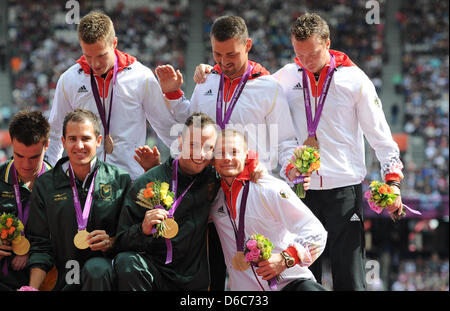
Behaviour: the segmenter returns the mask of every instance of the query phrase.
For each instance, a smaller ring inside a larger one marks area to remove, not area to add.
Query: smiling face
[[[240,38],[236,37],[223,41],[219,41],[214,38],[214,36],[211,36],[212,51],[215,62],[219,65],[221,69],[226,76],[231,79],[241,76],[245,71],[247,67],[248,61],[248,53],[251,48],[252,42],[250,38],[246,39],[245,44]]]
[[[324,41],[319,38],[317,34],[314,34],[308,38],[304,40],[297,40],[294,35],[291,36],[291,40],[295,54],[298,59],[301,63],[309,72],[314,73],[319,73],[322,68],[326,65],[329,60],[330,56],[328,51],[330,46],[330,38]]]
[[[114,66],[115,58],[115,53],[114,51],[117,45],[117,37],[115,37],[112,43],[108,43],[106,40],[102,39],[94,43],[90,44],[83,42],[81,39],[80,42],[83,54],[89,66],[93,71],[97,75],[102,75],[106,73]]]
[[[202,172],[204,168],[210,164],[213,155],[213,151],[217,135],[215,125],[209,124],[202,127],[195,127],[191,124],[179,139],[179,147],[181,151],[179,162],[181,170],[187,174],[194,175]]]
[[[244,170],[247,158],[248,148],[246,143],[242,135],[237,135],[230,132],[225,132],[225,134],[218,137],[214,153],[214,166],[216,170],[220,175],[222,179],[226,181],[230,186],[235,177],[237,177]]]
[[[70,163],[74,171],[87,169],[90,170],[90,163],[96,154],[97,148],[101,146],[102,135],[96,136],[92,122],[88,120],[85,120],[81,122],[68,121],[65,130],[65,135],[61,139],[70,161]]]
[[[43,160],[45,153],[48,148],[49,144],[49,140],[43,139],[38,143],[27,146],[16,139],[13,138],[12,142],[13,152],[14,165],[20,178],[23,182],[27,182],[37,178],[38,175],[42,168]]]

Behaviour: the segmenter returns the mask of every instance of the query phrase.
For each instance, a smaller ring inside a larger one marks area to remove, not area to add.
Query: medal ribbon
[[[17,172],[14,165],[14,161],[11,166],[11,172],[13,180],[13,185],[15,194],[15,198],[17,206],[18,212],[18,217],[21,221],[25,228],[29,215],[30,201],[27,202],[24,209],[23,209],[20,192],[20,189],[17,176]],[[8,272],[7,259],[5,258],[2,269],[2,272],[4,276],[8,275]],[[45,163],[43,163],[42,168],[38,175],[38,177],[42,175],[45,171]],[[22,231],[21,235],[23,236],[24,234]]]
[[[174,159],[172,163],[172,190],[175,195],[174,202],[169,210],[168,218],[172,218],[177,208],[188,191],[195,182],[196,178],[192,181],[189,185],[179,197],[176,197],[177,193],[178,177],[178,167],[179,159]],[[167,250],[166,260],[165,264],[172,263],[172,255],[173,253],[171,240],[166,238],[165,239]],[[164,209],[163,205],[158,205],[154,207]],[[151,233],[156,233],[156,229],[154,226]]]
[[[239,228],[237,229],[234,221],[232,218],[229,207],[228,206],[227,211],[229,218],[234,230],[236,241],[236,246],[237,252],[244,252],[244,245],[245,223],[245,214],[248,195],[249,189],[249,182],[247,182],[244,187],[241,202],[239,217]],[[251,266],[252,270],[255,277],[262,290],[264,291],[264,287],[261,285],[254,269],[258,265],[252,261]],[[276,282],[276,278],[272,278],[272,279],[268,281],[271,290],[276,290],[277,288]]]
[[[98,167],[95,171],[88,191],[88,192],[84,206],[84,210],[81,210],[81,204],[79,200],[74,173],[69,163],[69,168],[70,182],[73,194],[73,198],[77,221],[79,231],[86,229],[89,216],[93,199],[93,192],[95,185],[95,181],[96,175],[98,171]]]
[[[225,112],[225,116],[223,118],[223,101],[224,79],[224,72],[221,73],[220,82],[217,98],[216,111],[216,122],[222,130],[225,129],[226,124],[228,124],[231,117],[231,115],[240,96],[253,68],[249,63],[247,68],[238,85],[236,88],[230,101],[230,104],[228,108]]]
[[[113,88],[115,84],[118,70],[118,59],[116,54],[115,57],[115,61],[113,69],[113,81],[111,89],[111,93],[110,102],[109,108],[108,119],[106,119],[106,107],[102,104],[97,86],[92,69],[90,71],[91,85],[94,97],[96,104],[101,120],[104,130],[105,137],[109,135],[110,129],[111,113],[112,109],[113,97]],[[105,156],[106,158],[106,151]]]
[[[317,109],[313,120],[312,116],[312,112],[310,95],[308,82],[306,70],[304,68],[302,72],[303,84],[303,89],[305,109],[307,122],[308,136],[311,137],[315,137],[318,126],[325,101],[328,94],[329,89],[334,72],[336,67],[334,57],[330,52],[330,66],[328,69],[322,92],[320,96]]]
[[[27,202],[24,209],[23,209],[22,205],[19,185],[17,176],[17,172],[14,165],[14,161],[11,166],[11,172],[14,184],[13,185],[15,194],[15,198],[17,206],[18,212],[18,217],[21,221],[25,227],[28,220],[29,213],[30,201]],[[41,170],[38,174],[38,177],[42,175],[45,171],[45,163],[43,163],[42,166]]]
[[[236,248],[238,252],[243,252],[244,250],[245,218],[246,207],[249,189],[249,182],[247,182],[244,187],[242,196],[241,201],[239,217],[239,223],[238,228],[237,228],[235,223],[231,216],[230,211],[230,207],[227,208],[228,215],[233,227],[235,233],[236,241]]]

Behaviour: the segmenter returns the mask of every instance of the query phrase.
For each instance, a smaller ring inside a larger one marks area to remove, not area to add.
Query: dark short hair
[[[222,42],[234,38],[239,38],[245,45],[245,43],[249,37],[247,27],[245,22],[243,18],[238,16],[223,16],[216,19],[211,27],[210,36],[215,38],[216,40]]]
[[[202,130],[205,126],[209,125],[213,125],[216,126],[216,124],[214,120],[207,114],[200,112],[194,112],[193,114],[189,116],[185,122],[185,126],[183,127],[182,136],[182,137],[189,131],[189,127],[192,125],[196,127],[198,127],[199,126]]]
[[[30,146],[38,143],[44,139],[45,144],[48,140],[50,131],[50,126],[47,120],[40,111],[24,111],[24,110],[17,113],[12,119],[9,126],[9,133],[12,141],[14,139],[27,146]]]
[[[100,132],[100,125],[98,119],[98,118],[92,111],[78,108],[66,114],[63,124],[63,136],[65,139],[66,135],[66,130],[68,121],[82,123],[86,121],[88,121],[92,123],[94,130],[95,136],[99,138]]]
[[[310,37],[315,34],[320,38],[322,42],[326,42],[330,37],[330,31],[327,22],[316,13],[305,13],[296,19],[291,26],[290,31],[292,36],[295,36],[295,40],[302,41],[306,40]]]

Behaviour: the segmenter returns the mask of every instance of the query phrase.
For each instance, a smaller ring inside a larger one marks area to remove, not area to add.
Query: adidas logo
[[[212,91],[210,88],[207,92],[206,91],[204,95],[207,96],[212,96],[213,94],[212,95]]]
[[[355,212],[350,219],[350,222],[361,221],[357,214]]]
[[[86,85],[82,85],[78,90],[78,93],[84,93],[88,92],[88,91],[85,86]]]
[[[293,90],[302,90],[303,88],[300,82],[298,82],[293,88]]]

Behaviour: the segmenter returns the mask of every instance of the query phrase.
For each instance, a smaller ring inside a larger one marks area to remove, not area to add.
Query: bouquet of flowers
[[[385,183],[378,181],[372,181],[369,186],[369,189],[365,192],[365,197],[368,201],[369,205],[372,210],[378,214],[382,212],[385,207],[393,205],[398,195],[394,191],[392,187]],[[405,216],[406,213],[403,205],[399,216],[396,212],[390,216],[394,219],[392,220],[397,220]]]
[[[163,208],[168,211],[172,206],[174,199],[175,194],[169,190],[169,184],[165,182],[155,181],[156,182],[151,182],[146,185],[146,188],[140,190],[138,194],[136,203],[141,206],[145,208],[151,209],[156,208]],[[163,235],[166,229],[165,221],[155,225],[156,231],[153,235],[155,237],[159,237]]]
[[[320,155],[318,149],[310,146],[303,145],[298,147],[294,150],[294,154],[289,161],[294,165],[297,170],[303,174],[306,173],[311,173],[318,170],[320,167]],[[304,190],[303,183],[304,176],[300,176],[294,179],[293,183],[297,185],[296,189],[296,193],[299,198],[305,198],[306,194]]]
[[[18,255],[23,255],[27,253],[29,249],[29,243],[27,239],[22,235],[24,230],[24,226],[20,219],[14,215],[10,213],[3,213],[0,217],[0,245],[12,245],[14,253]]]
[[[245,244],[244,254],[247,262],[256,263],[263,260],[267,260],[271,257],[271,253],[273,248],[273,245],[271,241],[262,235],[258,234],[252,234]]]
[[[262,235],[258,234],[254,234],[246,241],[244,250],[245,260],[253,266],[256,266],[258,262],[269,259],[272,255],[273,243],[268,239]],[[273,277],[272,279],[268,280],[269,285],[272,290],[277,290],[277,277]],[[258,279],[257,280],[262,289],[263,288]]]

